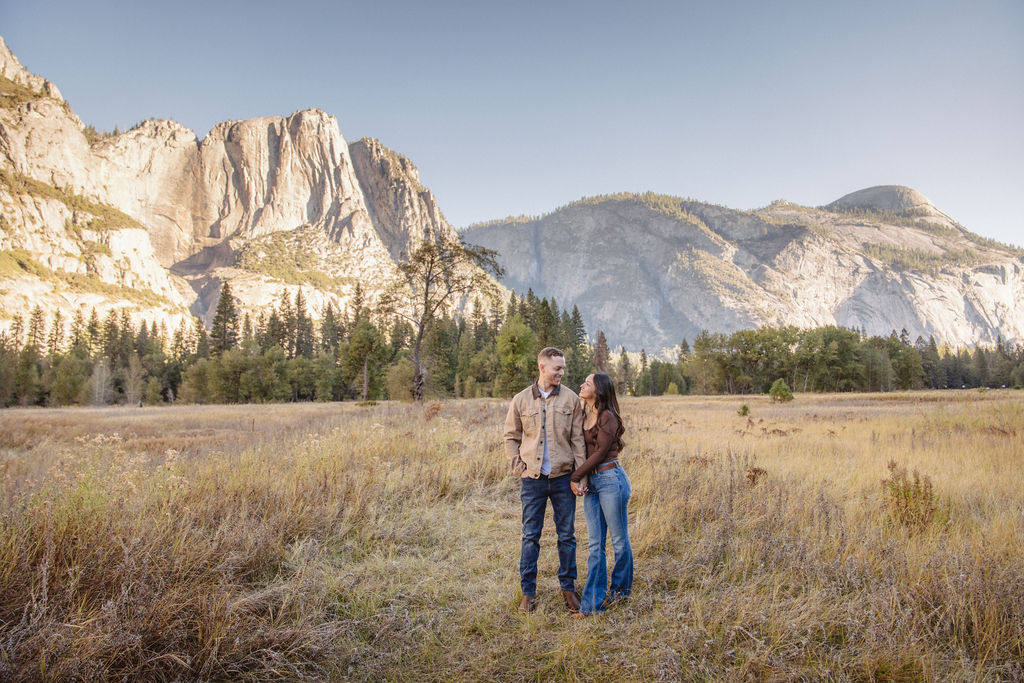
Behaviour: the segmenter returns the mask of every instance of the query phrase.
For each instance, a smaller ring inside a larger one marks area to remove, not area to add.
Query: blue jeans
[[[633,580],[633,556],[628,535],[628,502],[631,495],[631,482],[622,467],[616,467],[602,472],[592,472],[589,477],[589,489],[584,498],[584,509],[588,531],[588,572],[581,600],[581,612],[588,614],[603,611],[608,582],[605,547],[605,534],[610,533],[614,554],[614,564],[611,576],[610,598],[629,596]]]
[[[562,590],[574,591],[577,574],[576,557],[576,542],[574,530],[576,499],[570,488],[570,474],[551,478],[545,476],[535,479],[528,477],[521,479],[522,525],[522,542],[520,568],[522,591],[524,595],[536,595],[537,562],[547,502],[550,498],[558,541],[559,570],[558,577]]]

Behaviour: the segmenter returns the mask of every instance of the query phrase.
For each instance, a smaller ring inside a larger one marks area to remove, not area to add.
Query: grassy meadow
[[[571,620],[559,599],[554,528],[549,514],[541,549],[537,613],[518,614],[519,482],[507,476],[500,433],[507,402],[487,399],[426,404],[310,404],[142,408],[13,409],[0,412],[0,679],[77,679],[580,680],[871,681],[1024,680],[1024,393],[1006,390],[797,396],[790,404],[773,404],[762,396],[626,398],[623,461],[634,487],[629,516],[636,574],[633,596],[597,618]],[[581,588],[586,568],[586,527],[581,503],[576,517]]]

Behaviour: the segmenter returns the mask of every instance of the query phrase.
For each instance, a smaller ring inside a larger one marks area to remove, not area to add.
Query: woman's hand
[[[570,486],[573,493],[577,496],[583,496],[588,490],[575,482],[570,482]]]

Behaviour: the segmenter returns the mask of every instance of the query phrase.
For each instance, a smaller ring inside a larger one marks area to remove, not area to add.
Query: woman
[[[613,382],[607,374],[595,373],[588,376],[580,388],[579,395],[584,405],[584,433],[588,459],[571,475],[570,484],[577,496],[585,493],[584,508],[589,540],[588,574],[582,596],[580,612],[573,617],[584,617],[604,610],[607,604],[630,595],[633,578],[633,557],[629,541],[627,509],[631,491],[630,480],[618,462],[619,451],[624,447],[621,438],[624,431]],[[606,532],[610,533],[615,559],[608,592],[605,546]],[[589,476],[589,486],[583,489],[581,482],[584,476]]]

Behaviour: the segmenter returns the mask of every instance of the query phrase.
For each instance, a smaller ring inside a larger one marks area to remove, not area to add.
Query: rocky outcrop
[[[60,92],[54,84],[47,80],[31,73],[22,66],[19,61],[6,45],[5,41],[0,36],[0,76],[36,92],[40,92],[47,97],[59,101],[64,101]]]
[[[530,287],[540,297],[554,296],[561,307],[578,305],[590,330],[602,329],[611,343],[635,350],[674,346],[704,330],[727,332],[764,325],[815,326],[837,324],[879,335],[906,328],[912,337],[934,335],[938,342],[957,346],[1005,339],[1024,343],[1024,253],[974,236],[909,187],[887,186],[852,193],[821,210],[780,202],[752,213],[657,195],[620,195],[580,201],[536,220],[494,223],[463,231],[464,240],[497,250],[506,272],[504,283],[522,294]]]
[[[455,237],[456,233],[443,216],[432,192],[422,186],[417,169],[410,160],[382,146],[378,140],[366,138],[350,145],[352,158],[375,226],[393,258],[398,259],[409,254],[425,240],[440,236]]]

